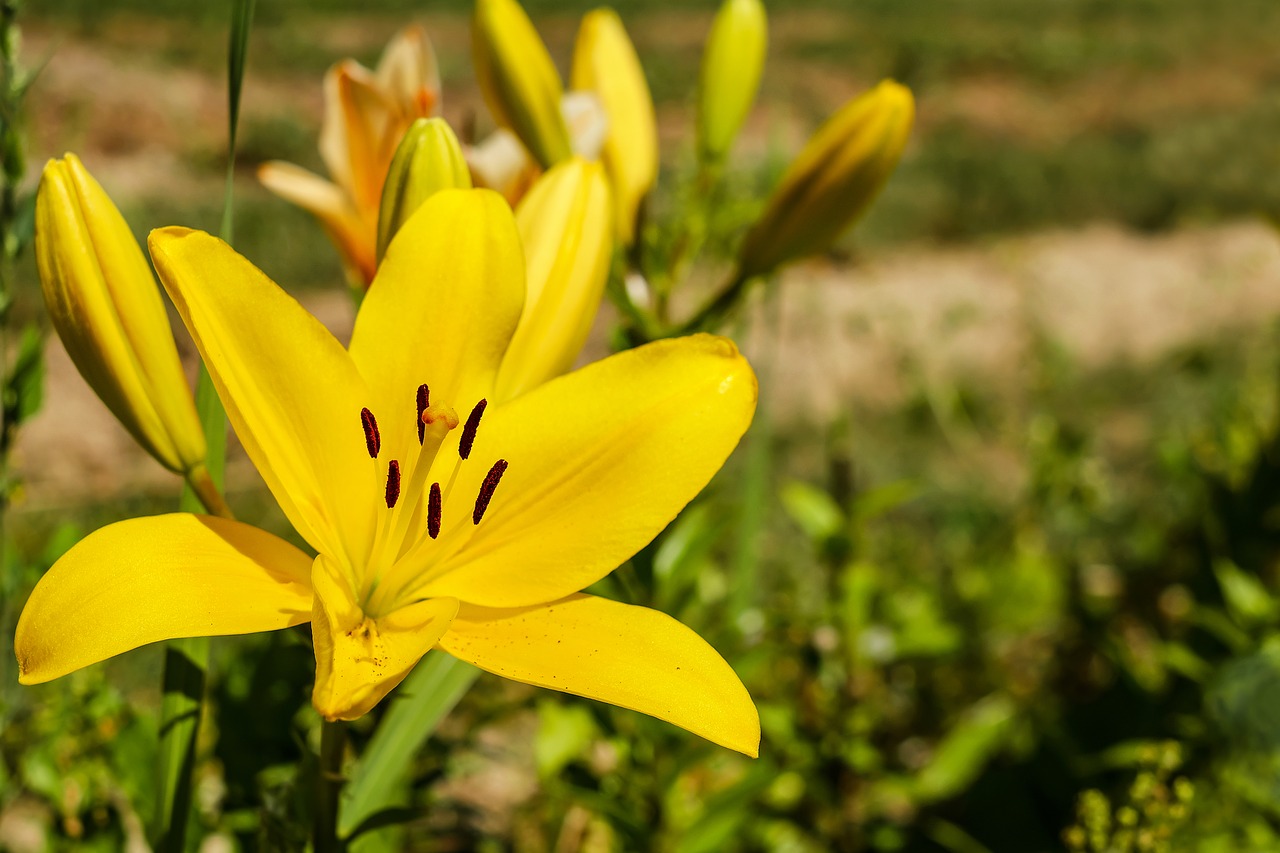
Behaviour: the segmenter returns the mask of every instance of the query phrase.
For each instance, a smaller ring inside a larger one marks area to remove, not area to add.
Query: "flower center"
[[[361,607],[370,614],[378,603],[387,599],[386,590],[376,600],[384,569],[424,542],[423,532],[432,540],[438,539],[447,520],[444,512],[462,466],[471,456],[487,405],[486,398],[477,402],[466,419],[457,447],[458,457],[444,486],[439,481],[428,483],[429,476],[445,438],[462,423],[455,410],[448,405],[431,402],[429,387],[423,383],[416,390],[416,424],[419,446],[410,454],[387,460],[384,476],[379,458],[382,452],[382,439],[375,414],[367,407],[360,409],[360,420],[366,448],[375,467],[377,481],[384,484],[379,509],[373,546],[360,588]],[[472,525],[480,525],[509,463],[499,458],[490,468],[479,489],[472,511]]]

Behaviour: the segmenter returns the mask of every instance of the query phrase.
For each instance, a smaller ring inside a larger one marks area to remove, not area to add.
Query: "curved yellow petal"
[[[189,387],[184,376],[161,295],[136,239],[111,199],[72,153],[61,160],[48,162],[37,193],[35,251],[44,296],[53,324],[81,375],[137,441],[164,466],[180,474],[204,462],[205,443]]]
[[[372,545],[374,514],[382,500],[383,486],[367,453],[360,410],[370,404],[370,394],[349,355],[319,321],[226,243],[202,232],[173,227],[152,231],[149,242],[155,267],[197,346],[240,440],[292,524],[317,551],[358,564]]]
[[[258,180],[272,193],[306,210],[317,218],[339,251],[349,276],[364,285],[371,281],[376,270],[375,243],[377,223],[362,216],[341,187],[301,167],[282,161],[269,161],[258,168]]]
[[[516,220],[525,250],[527,269],[527,287],[524,311],[502,363],[494,396],[497,401],[508,400],[569,370],[587,338],[602,298],[612,257],[611,198],[601,165],[574,158],[547,171],[516,208]]]
[[[19,620],[14,644],[22,684],[42,683],[142,645],[172,638],[242,634],[279,629],[303,623],[311,619],[310,557],[283,540],[248,525],[224,519],[181,513],[121,521],[93,532],[59,559],[37,584]]]
[[[314,707],[327,719],[356,719],[369,711],[392,689],[404,679],[424,654],[432,648],[447,629],[458,609],[457,599],[435,599],[414,603],[378,618],[366,616],[353,595],[351,585],[334,564],[322,555],[315,562],[313,577],[315,593],[312,621],[317,668],[313,697]]]
[[[595,699],[657,717],[726,747],[756,758],[760,739],[759,715],[746,689],[726,661],[694,631],[659,611],[585,595],[576,595],[542,606],[513,609],[494,609],[463,605],[439,645],[455,657],[506,678]]]
[[[416,448],[416,388],[426,382],[433,402],[448,405],[465,415],[478,400],[490,394],[499,364],[521,314],[525,286],[523,254],[511,209],[501,197],[489,190],[441,190],[424,202],[391,241],[382,265],[359,310],[350,347],[351,355],[376,397],[375,413],[391,447]]]
[[[422,596],[454,596],[467,603],[501,607],[525,606],[554,600],[586,587],[630,557],[662,530],[717,472],[749,424],[756,404],[756,378],[730,340],[704,334],[654,343],[613,356],[552,381],[484,415],[472,452],[443,508],[439,563],[423,570],[419,583]],[[473,524],[473,506],[488,468],[500,458],[509,464],[479,524]]]
[[[637,213],[641,203],[656,182],[658,171],[658,143],[653,101],[639,59],[618,15],[610,8],[594,10],[583,17],[576,41],[571,80],[572,88],[594,91],[603,104],[609,123],[603,155],[614,189],[618,234],[623,243],[630,244],[634,238]]]

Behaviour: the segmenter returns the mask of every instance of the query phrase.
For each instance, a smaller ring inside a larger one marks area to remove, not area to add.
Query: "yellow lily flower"
[[[604,143],[603,158],[614,189],[619,239],[629,245],[635,237],[637,213],[644,198],[652,188],[658,176],[658,144],[653,102],[639,59],[618,15],[612,9],[602,8],[583,16],[576,40],[570,83],[575,89],[594,92],[600,99],[608,119],[608,133]]]
[[[332,67],[324,78],[325,112],[319,147],[331,181],[293,164],[274,160],[259,167],[258,178],[270,191],[316,215],[338,249],[351,280],[367,288],[377,269],[377,223],[383,187],[390,163],[403,135],[415,119],[438,113],[440,98],[440,79],[434,51],[423,27],[411,26],[399,32],[387,46],[374,72],[348,58]]]
[[[78,371],[139,444],[169,470],[199,479],[206,455],[205,439],[181,365],[163,301],[144,255],[118,208],[73,153],[51,161],[45,167],[37,195],[35,253],[45,301],[54,326]]]
[[[761,215],[744,239],[738,265],[743,278],[765,274],[792,260],[824,250],[869,207],[894,170],[905,147],[913,123],[914,102],[910,89],[887,79],[872,90],[848,102],[817,131],[788,168]]]
[[[750,111],[758,90],[767,50],[767,25],[765,9],[761,0],[725,0],[716,15],[706,43],[701,72],[698,102],[698,132],[699,154],[704,163],[717,164],[724,159]]]
[[[495,387],[525,305],[526,277],[516,221],[507,203],[489,190],[444,190],[431,197],[395,236],[360,309],[349,349],[244,258],[204,233],[171,227],[151,234],[152,259],[204,358],[236,432],[290,521],[317,554],[314,559],[276,537],[239,522],[182,514],[129,520],[103,528],[72,548],[38,583],[20,618],[15,644],[22,682],[40,683],[148,642],[177,637],[270,630],[311,621],[318,666],[312,703],[328,719],[349,719],[367,712],[433,647],[507,678],[606,701],[656,716],[727,747],[755,756],[760,724],[751,699],[729,665],[695,633],[661,613],[579,593],[651,540],[720,468],[753,417],[757,383],[731,341],[706,335],[658,342],[611,357],[512,397]]]
[[[476,0],[472,29],[473,62],[481,91],[498,124],[514,133],[542,168],[548,168],[571,155],[569,135],[561,111],[563,84],[548,51],[525,11],[516,0]]]

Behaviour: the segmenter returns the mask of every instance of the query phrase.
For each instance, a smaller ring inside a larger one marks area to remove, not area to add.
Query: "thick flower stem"
[[[346,730],[343,721],[327,721],[322,722],[319,764],[317,776],[317,797],[313,828],[313,848],[316,853],[340,853],[343,846],[337,835],[339,798],[345,779],[342,774],[342,763],[345,750]]]

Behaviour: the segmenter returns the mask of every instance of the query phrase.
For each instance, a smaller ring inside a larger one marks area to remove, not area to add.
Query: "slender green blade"
[[[191,781],[209,657],[209,638],[171,640],[166,647],[160,729],[157,824],[154,835],[157,853],[180,853],[185,847],[186,826],[191,806]],[[253,18],[254,0],[240,0],[233,5],[229,53],[229,158],[221,234],[229,243],[233,229],[233,188],[236,130],[249,34]],[[201,365],[196,386],[195,400],[207,444],[206,466],[218,490],[223,488],[226,446],[226,416],[206,369]],[[180,510],[199,513],[204,509],[191,487],[186,485],[180,501]]]
[[[352,772],[341,798],[338,829],[340,838],[348,838],[368,820],[386,807],[399,787],[407,780],[412,761],[423,745],[478,677],[481,671],[442,652],[427,655],[401,684],[388,711]]]

